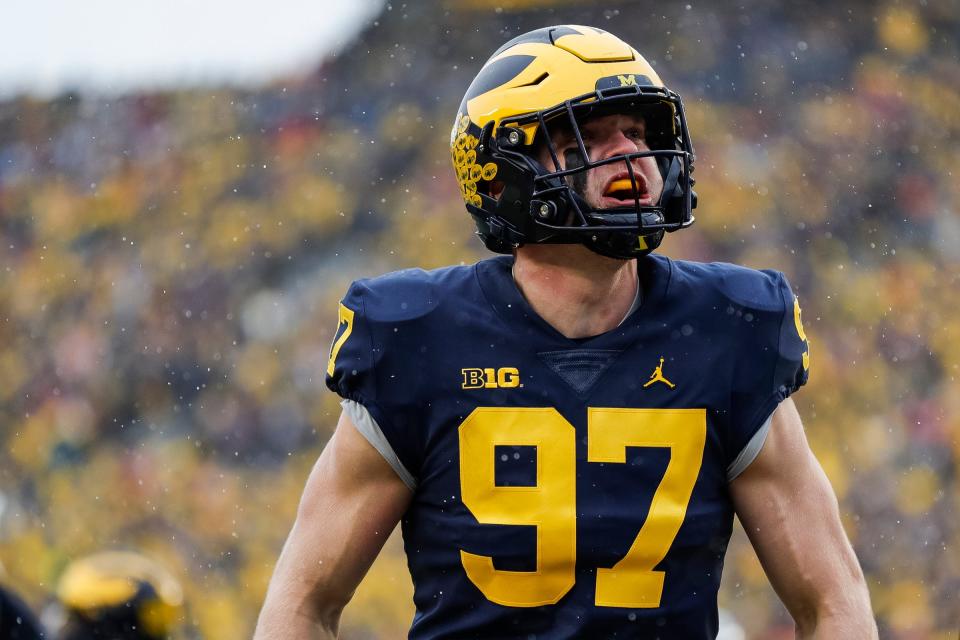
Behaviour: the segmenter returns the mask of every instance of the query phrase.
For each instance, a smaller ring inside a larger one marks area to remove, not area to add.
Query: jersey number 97
[[[576,560],[576,442],[574,426],[554,408],[507,408],[479,407],[459,426],[461,494],[464,504],[481,524],[536,526],[536,571],[513,571],[494,569],[493,558],[461,551],[461,561],[468,577],[490,601],[509,607],[534,607],[557,603],[574,585]],[[588,408],[587,462],[626,463],[626,447],[669,447],[670,461],[652,499],[649,512],[626,555],[612,567],[596,569],[595,605],[608,607],[659,608],[666,573],[653,569],[668,552],[682,524],[700,470],[706,435],[706,409],[654,409]],[[535,446],[537,450],[536,481],[535,486],[497,486],[493,475],[496,446]]]

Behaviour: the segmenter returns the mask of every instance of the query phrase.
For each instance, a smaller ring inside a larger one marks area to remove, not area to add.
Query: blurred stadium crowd
[[[485,257],[456,191],[447,149],[450,124],[463,92],[487,55],[514,34],[547,24],[571,22],[605,27],[636,45],[685,99],[697,154],[698,224],[668,238],[662,250],[673,257],[730,261],[785,270],[800,298],[812,351],[811,383],[796,397],[813,447],[837,490],[846,526],[868,578],[882,638],[956,638],[960,617],[960,183],[960,13],[955,2],[737,3],[615,3],[587,10],[573,3],[517,2],[502,4],[449,0],[390,5],[353,43],[310,74],[257,90],[198,90],[109,98],[71,93],[47,101],[22,96],[0,103],[0,418],[0,583],[13,586],[39,610],[66,565],[79,555],[106,548],[135,549],[163,562],[183,583],[193,633],[207,639],[248,637],[309,468],[330,434],[340,407],[322,381],[339,298],[353,278],[407,266],[433,267]],[[343,631],[346,638],[403,638],[412,612],[404,560],[394,539],[349,608]],[[720,600],[752,638],[792,638],[792,626],[741,533],[732,542]]]

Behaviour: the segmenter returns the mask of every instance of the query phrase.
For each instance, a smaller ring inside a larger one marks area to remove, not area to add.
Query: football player
[[[487,248],[503,255],[474,265],[430,271],[410,270],[353,283],[343,300],[327,370],[327,385],[344,399],[339,425],[308,479],[296,521],[276,567],[256,631],[258,639],[335,637],[341,611],[397,521],[401,521],[416,605],[410,638],[714,638],[718,628],[717,593],[734,514],[740,518],[774,587],[795,619],[798,637],[871,638],[877,636],[862,572],[840,523],[836,497],[807,443],[791,394],[806,382],[809,357],[796,298],[782,273],[672,260],[654,253],[664,236],[692,224],[694,154],[681,101],[637,51],[616,37],[598,29],[567,25],[536,30],[509,41],[488,60],[467,91],[453,125],[451,150],[462,197]]]
[[[22,599],[0,582],[0,638],[7,640],[40,640],[47,637],[40,622]],[[2,577],[2,565],[0,565],[0,577]]]
[[[107,551],[86,556],[71,563],[60,578],[57,590],[57,603],[65,622],[56,637],[60,640],[166,640],[182,636],[184,612],[182,590],[178,581],[159,563],[139,554],[131,552]]]

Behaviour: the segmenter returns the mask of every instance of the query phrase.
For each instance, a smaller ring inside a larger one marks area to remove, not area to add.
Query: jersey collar
[[[659,306],[668,288],[672,267],[671,260],[654,253],[638,259],[638,272],[640,280],[641,303],[632,311],[618,327],[597,336],[581,339],[570,339],[561,334],[535,312],[520,292],[511,274],[514,261],[513,256],[499,256],[476,264],[476,273],[481,288],[488,302],[512,332],[518,332],[530,339],[545,340],[554,345],[559,342],[570,346],[613,347],[634,336],[636,332]]]

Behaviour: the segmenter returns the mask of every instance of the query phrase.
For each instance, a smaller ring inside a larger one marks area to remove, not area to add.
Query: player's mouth
[[[604,188],[601,200],[603,207],[614,207],[635,206],[638,198],[640,205],[652,205],[652,199],[647,189],[646,180],[642,173],[635,171],[633,175],[635,179],[632,183],[629,172],[621,172],[611,177]],[[634,189],[634,181],[636,185],[636,193]]]

